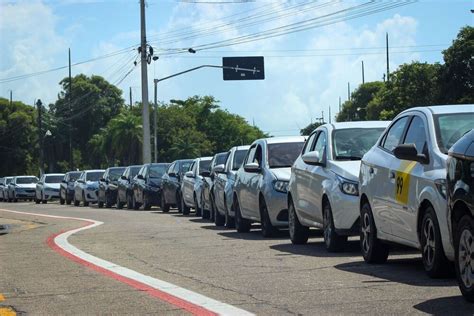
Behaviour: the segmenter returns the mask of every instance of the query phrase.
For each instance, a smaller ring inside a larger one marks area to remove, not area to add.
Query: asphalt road
[[[466,303],[462,298],[454,279],[432,280],[423,271],[420,255],[413,251],[399,250],[390,256],[388,263],[381,265],[365,265],[359,252],[358,239],[351,240],[346,252],[338,254],[326,253],[320,233],[315,231],[308,245],[296,246],[291,244],[287,232],[281,232],[277,238],[263,239],[258,228],[243,234],[222,228],[217,228],[211,223],[192,216],[183,216],[173,211],[165,215],[157,208],[147,211],[139,211],[62,206],[56,203],[37,205],[30,203],[0,203],[0,224],[7,224],[9,233],[0,236],[0,316],[9,306],[19,314],[186,314],[190,312],[179,305],[152,295],[145,290],[133,286],[71,259],[55,251],[47,242],[49,236],[85,225],[75,220],[53,218],[7,212],[5,210],[62,216],[85,218],[103,222],[102,225],[78,232],[69,237],[69,243],[86,253],[159,280],[165,281],[215,300],[258,315],[313,314],[474,314],[474,305]]]

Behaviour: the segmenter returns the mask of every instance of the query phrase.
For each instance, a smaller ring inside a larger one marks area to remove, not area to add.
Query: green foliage
[[[341,112],[337,115],[337,121],[342,121],[367,120],[367,106],[374,98],[384,87],[384,83],[376,81],[377,82],[369,82],[361,85],[352,93],[351,100],[343,103]]]
[[[326,124],[323,122],[313,122],[315,123],[311,123],[307,126],[300,130],[300,135],[305,136],[307,136],[311,134],[315,129],[324,124]]]

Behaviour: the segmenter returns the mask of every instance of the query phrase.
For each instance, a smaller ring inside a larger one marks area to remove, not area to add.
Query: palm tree
[[[140,157],[142,138],[142,131],[141,118],[128,110],[124,110],[109,122],[105,130],[109,137],[112,151],[114,153],[114,157],[121,161],[125,165],[130,165],[134,163],[137,163]]]

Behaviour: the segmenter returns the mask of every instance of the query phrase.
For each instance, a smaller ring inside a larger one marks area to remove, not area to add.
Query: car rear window
[[[166,172],[168,168],[168,165],[156,165],[150,167],[150,178],[161,178]]]
[[[82,172],[72,172],[74,173],[70,173],[69,176],[69,181],[75,181],[80,177],[81,173]]]
[[[289,143],[277,143],[268,145],[268,163],[270,168],[278,168],[291,167],[294,162],[297,158],[301,151],[304,145],[304,142],[293,142]]]
[[[16,181],[17,184],[26,184],[37,183],[38,181],[39,180],[35,177],[23,177],[21,178],[17,178]]]
[[[86,181],[99,181],[103,174],[103,172],[88,172],[86,175]]]
[[[45,179],[45,183],[60,183],[64,177],[65,176],[58,175],[60,176],[46,176]]]

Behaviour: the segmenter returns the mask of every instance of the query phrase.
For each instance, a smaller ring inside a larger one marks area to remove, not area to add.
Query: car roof
[[[164,166],[168,166],[171,164],[169,163],[151,163],[148,165],[154,166],[158,166],[163,165]]]
[[[49,174],[45,174],[45,176],[63,176],[66,174],[58,173],[47,173]]]
[[[87,170],[83,171],[86,173],[95,172],[105,172],[105,170],[101,169],[95,169],[91,170]]]
[[[360,128],[386,128],[390,123],[390,121],[353,121],[349,122],[339,122],[321,125],[324,126],[329,126],[333,129],[337,130],[339,129]]]
[[[250,147],[250,145],[244,145],[240,146],[236,146],[234,147],[236,151],[239,150],[248,150]]]
[[[123,166],[118,166],[120,167],[110,167],[107,169],[111,170],[120,169],[124,169],[127,167]]]
[[[306,136],[285,136],[283,137],[274,137],[262,139],[263,140],[268,144],[281,143],[303,142],[306,140]]]
[[[172,163],[176,162],[178,163],[185,162],[191,162],[195,159],[178,159],[180,160],[176,160]]]
[[[140,168],[144,165],[130,165],[132,166],[128,166],[128,168]]]
[[[67,174],[74,173],[81,173],[84,171],[68,171]]]
[[[408,109],[402,112],[403,113],[411,111],[420,111],[428,115],[449,114],[454,113],[458,113],[473,112],[474,110],[474,104],[465,104],[461,105],[439,105],[420,107],[416,107]]]
[[[24,175],[22,176],[15,176],[15,178],[26,178],[35,177],[37,176],[31,175]]]
[[[197,160],[204,161],[212,160],[213,157],[211,156],[205,156],[207,157],[202,157],[196,158]]]
[[[219,156],[223,156],[228,154],[228,152],[222,152],[218,153],[214,155],[215,157]]]

